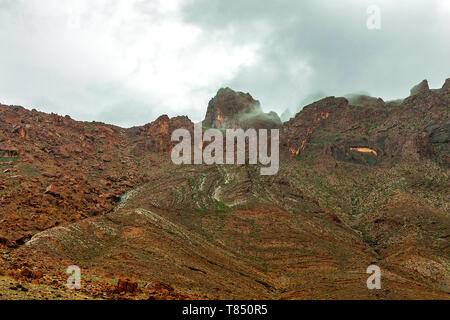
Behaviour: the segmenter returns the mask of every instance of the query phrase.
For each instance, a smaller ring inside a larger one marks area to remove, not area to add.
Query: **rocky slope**
[[[99,123],[83,123],[64,117],[26,110],[20,107],[0,106],[0,205],[2,209],[0,213],[0,271],[13,283],[19,281],[33,290],[56,290],[64,300],[70,292],[64,289],[66,267],[75,264],[83,270],[83,295],[91,298],[178,299],[189,298],[354,299],[449,298],[450,287],[449,134],[449,79],[440,90],[430,90],[424,82],[414,89],[410,97],[396,103],[363,96],[350,99],[329,97],[309,105],[281,127],[281,148],[280,171],[276,176],[260,176],[258,166],[235,166],[173,165],[169,158],[171,132],[181,127],[192,130],[193,123],[185,117],[169,118],[164,116],[143,127],[124,129]],[[225,129],[243,125],[249,118],[241,114],[263,114],[255,100],[249,95],[222,89],[210,103],[203,126]],[[383,290],[370,292],[366,286],[366,267],[376,263],[382,270]],[[255,127],[280,127],[279,122],[252,122]]]

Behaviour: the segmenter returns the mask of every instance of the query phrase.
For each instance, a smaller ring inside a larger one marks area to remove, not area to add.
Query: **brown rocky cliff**
[[[251,128],[275,128],[280,126],[281,122],[277,114],[273,112],[267,114],[262,111],[260,102],[256,100],[248,93],[236,92],[229,88],[223,88],[218,91],[216,96],[210,101],[207,110],[206,116],[203,122],[203,126],[219,129],[236,129],[240,128],[244,129]]]
[[[412,97],[412,95],[415,95],[419,94],[425,92],[426,92],[430,90],[429,87],[428,82],[427,80],[423,80],[422,82],[412,88],[410,92]]]
[[[169,153],[175,144],[171,140],[172,132],[178,129],[186,129],[193,133],[193,123],[187,116],[182,116],[170,118],[166,115],[163,115],[153,122],[141,127],[129,129],[127,131],[132,140],[130,142],[134,145],[133,150],[133,154],[137,156],[142,156],[146,153],[150,152]]]
[[[330,117],[336,118],[335,114],[341,114],[348,111],[348,100],[344,98],[329,97],[318,101],[306,107],[293,118],[289,121],[283,124],[282,130],[281,141],[282,146],[288,150],[292,155],[299,155],[304,151],[312,136],[315,130],[324,125],[328,122]]]

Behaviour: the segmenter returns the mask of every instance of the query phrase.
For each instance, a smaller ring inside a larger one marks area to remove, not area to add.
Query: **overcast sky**
[[[78,120],[94,120],[125,126],[141,125],[152,121],[162,114],[187,115],[194,121],[203,120],[207,104],[220,87],[228,86],[236,90],[249,92],[261,102],[264,110],[282,113],[287,107],[295,111],[305,98],[318,92],[339,96],[354,92],[365,91],[388,100],[407,96],[411,87],[426,78],[432,87],[441,87],[445,79],[450,76],[450,0],[305,0],[91,0],[0,0],[0,102],[71,116]],[[368,5],[378,5],[381,13],[381,29],[369,30],[366,23]]]

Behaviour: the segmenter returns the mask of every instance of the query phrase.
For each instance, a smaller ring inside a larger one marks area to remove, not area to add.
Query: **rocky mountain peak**
[[[411,94],[411,96],[416,95],[421,93],[426,92],[430,90],[429,87],[428,82],[427,80],[423,80],[422,82],[412,88],[410,92]]]
[[[415,298],[438,294],[445,299],[448,295],[448,254],[441,249],[449,244],[444,231],[450,224],[446,203],[448,186],[446,173],[450,165],[448,104],[450,80],[441,89],[429,90],[426,82],[418,86],[419,94],[391,103],[365,95],[350,98],[328,97],[306,106],[293,118],[282,125],[280,132],[280,163],[283,167],[276,176],[260,176],[249,166],[174,165],[169,156],[174,144],[170,136],[175,129],[186,128],[192,133],[194,124],[185,116],[170,118],[166,114],[144,126],[125,129],[97,122],[82,122],[59,116],[0,104],[0,252],[0,274],[17,279],[48,295],[48,285],[58,283],[59,292],[66,292],[66,275],[61,273],[61,265],[87,257],[93,258],[85,274],[100,276],[108,281],[92,281],[84,293],[95,298],[141,298],[187,298],[176,292],[186,292],[194,298],[240,299],[273,297],[279,285],[273,274],[262,269],[261,263],[270,264],[273,270],[283,270],[295,260],[300,264],[291,266],[300,272],[281,274],[290,285],[279,299],[303,299],[312,293],[303,289],[309,284],[311,270],[318,273],[314,284],[316,297],[330,297],[329,271],[333,272],[333,283],[346,297],[355,298],[355,285],[366,298],[373,298],[359,285],[363,279],[356,277],[376,255],[398,266],[399,275],[410,274],[412,278],[381,298],[405,297],[403,291]],[[263,113],[258,102],[249,95],[224,88],[210,102],[205,123],[218,128],[271,126],[279,121],[277,113]],[[0,299],[17,292],[8,279],[1,288]],[[278,263],[272,257],[282,251],[283,257]],[[116,287],[109,286],[109,279],[119,279]],[[144,284],[138,296],[136,280]],[[312,243],[306,250],[297,243]],[[164,252],[164,257],[155,253],[154,248]],[[121,278],[128,274],[133,276],[135,280]],[[175,259],[189,264],[174,264]],[[219,281],[224,289],[217,290]]]

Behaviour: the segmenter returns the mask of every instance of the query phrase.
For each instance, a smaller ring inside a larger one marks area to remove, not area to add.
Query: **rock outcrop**
[[[220,129],[224,129],[271,128],[277,128],[281,125],[281,121],[278,115],[274,112],[268,113],[264,113],[261,108],[260,102],[256,100],[248,93],[236,92],[229,88],[223,88],[219,90],[217,94],[209,103],[203,125],[205,127]]]
[[[329,97],[316,102],[306,107],[292,119],[288,122],[284,123],[282,131],[282,144],[291,154],[317,158],[321,155],[330,155],[339,161],[348,161],[369,164],[374,164],[384,161],[397,161],[401,159],[414,159],[425,158],[434,160],[445,166],[450,165],[449,158],[449,120],[447,107],[449,103],[449,96],[446,92],[448,85],[448,80],[441,90],[429,90],[427,81],[425,80],[413,89],[411,96],[398,103],[385,103],[382,99],[365,96],[354,96],[348,99]],[[357,150],[373,150],[370,152],[361,152]]]
[[[447,78],[445,81],[444,85],[442,86],[441,91],[444,94],[450,94],[450,78]]]

